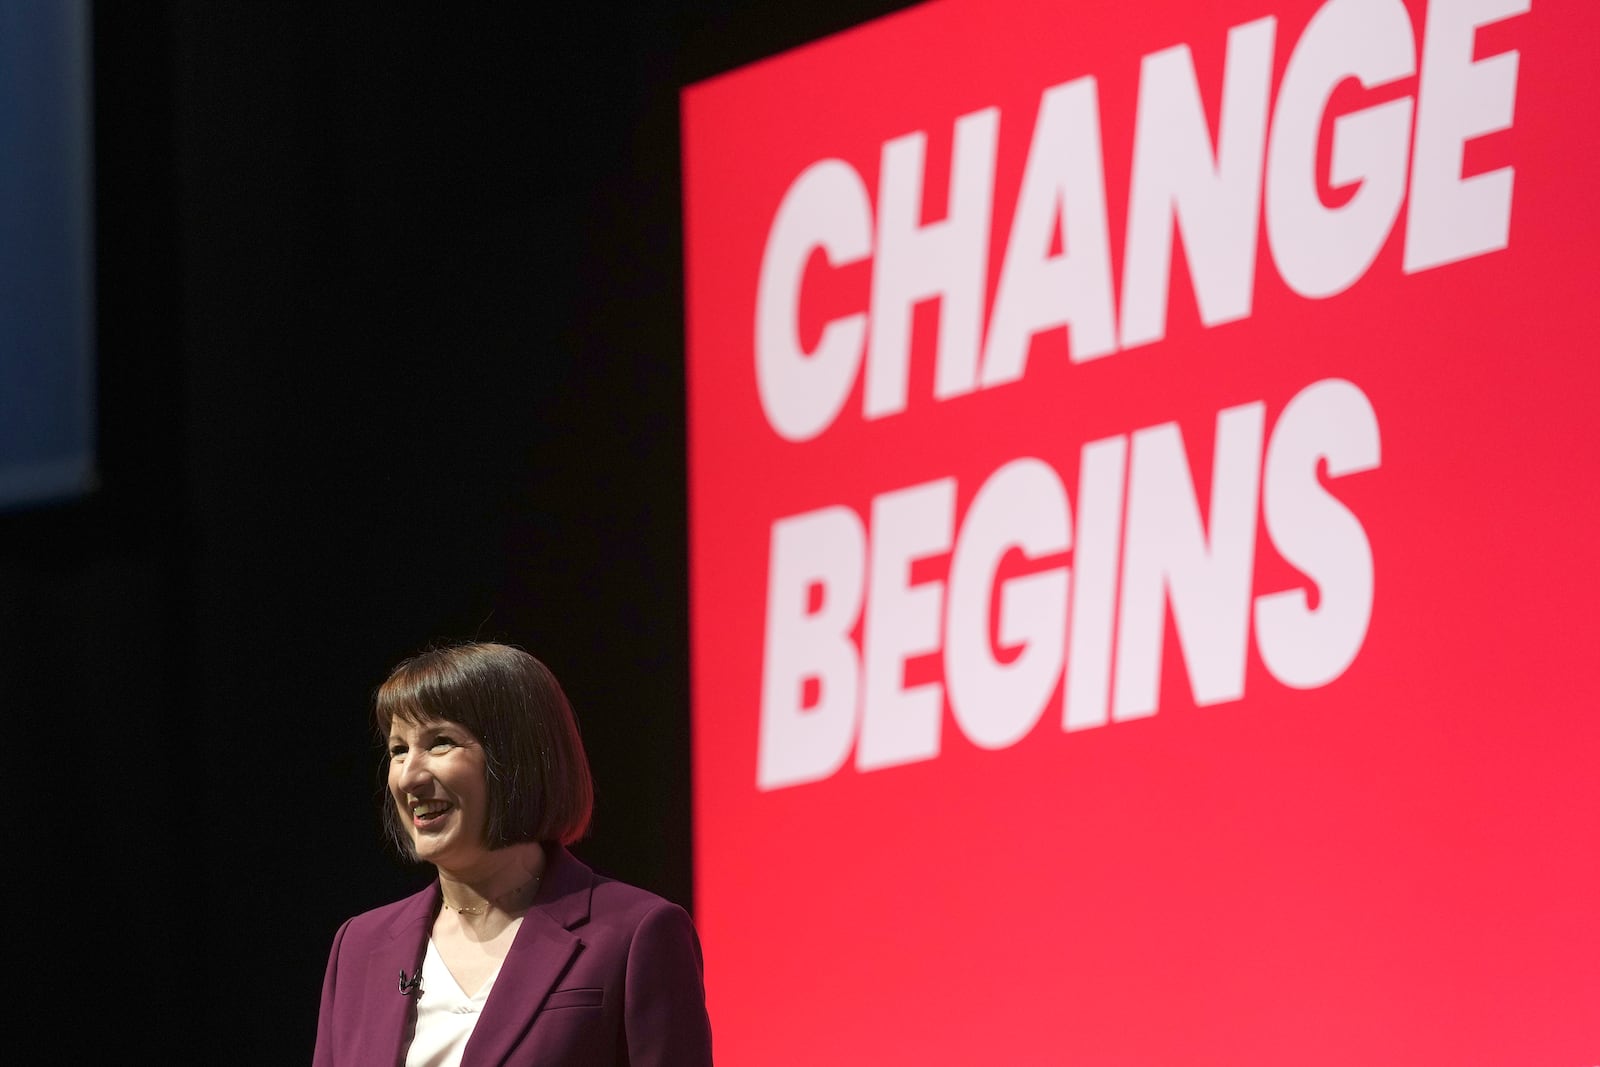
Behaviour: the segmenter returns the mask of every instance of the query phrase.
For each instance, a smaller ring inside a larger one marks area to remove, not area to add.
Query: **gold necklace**
[[[483,915],[490,904],[495,904],[504,899],[520,893],[532,886],[535,895],[542,877],[542,872],[527,883],[486,899],[482,906],[455,906],[445,899],[441,885],[441,905],[445,908],[456,912],[462,915]]]

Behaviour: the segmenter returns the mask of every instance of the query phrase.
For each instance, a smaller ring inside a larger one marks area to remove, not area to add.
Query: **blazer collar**
[[[545,844],[546,864],[538,895],[529,914],[539,911],[566,930],[572,929],[589,920],[591,899],[596,878],[593,871],[559,844]]]
[[[539,1006],[567,970],[581,943],[573,929],[588,921],[595,877],[592,871],[559,845],[545,844],[546,867],[535,903],[526,913],[463,1054],[462,1067],[504,1063],[532,1025]]]

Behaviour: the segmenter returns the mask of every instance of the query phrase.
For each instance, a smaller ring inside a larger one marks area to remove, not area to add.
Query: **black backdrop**
[[[100,489],[83,501],[0,517],[0,692],[4,693],[14,809],[4,876],[14,936],[14,1027],[50,1042],[40,1062],[146,1062],[253,1063],[306,1062],[328,942],[343,917],[397,897],[427,877],[384,852],[375,826],[380,756],[365,719],[371,690],[395,661],[431,641],[469,637],[512,640],[540,654],[562,679],[581,718],[598,784],[596,832],[578,851],[591,865],[691,906],[681,235],[676,93],[682,86],[903,6],[881,0],[811,5],[700,2],[572,8],[198,3],[100,4],[94,10]]]

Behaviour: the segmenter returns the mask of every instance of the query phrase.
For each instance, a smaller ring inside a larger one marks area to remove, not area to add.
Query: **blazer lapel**
[[[368,980],[379,990],[369,1001],[370,1010],[362,1025],[368,1036],[366,1061],[375,1064],[400,1064],[410,1036],[415,1000],[414,995],[403,995],[399,988],[400,970],[411,976],[419,971],[425,954],[428,934],[438,901],[438,887],[436,882],[407,900],[403,909],[390,924],[386,937],[376,944],[370,956]]]
[[[570,930],[588,920],[594,873],[559,845],[546,845],[546,869],[538,897],[523,919],[470,1038],[462,1059],[463,1066],[504,1064],[531,1026],[546,998],[567,969],[581,946],[581,939]]]

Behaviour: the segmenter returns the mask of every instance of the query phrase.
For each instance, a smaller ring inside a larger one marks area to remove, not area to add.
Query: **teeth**
[[[443,812],[451,806],[445,802],[426,802],[413,805],[413,814],[417,817],[423,817]]]

